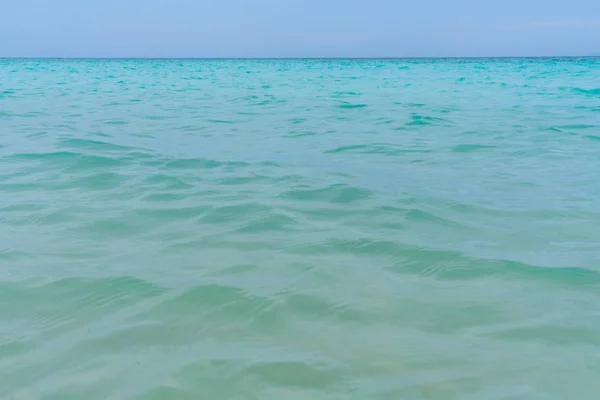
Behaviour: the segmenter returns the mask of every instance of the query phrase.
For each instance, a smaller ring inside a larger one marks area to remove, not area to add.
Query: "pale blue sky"
[[[311,57],[498,56],[583,55],[600,52],[600,0],[269,0],[0,0],[0,57]]]

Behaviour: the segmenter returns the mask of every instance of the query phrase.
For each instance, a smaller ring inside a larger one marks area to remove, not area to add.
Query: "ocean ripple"
[[[0,86],[0,318],[0,399],[161,399],[165,398],[258,399],[596,399],[598,391],[600,261],[600,192],[598,184],[598,59],[547,59],[341,60],[0,60],[0,68],[11,74]]]

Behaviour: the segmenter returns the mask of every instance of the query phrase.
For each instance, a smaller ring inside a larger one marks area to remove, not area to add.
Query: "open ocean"
[[[292,60],[0,60],[0,399],[115,399],[244,399],[597,400],[600,390],[600,58],[544,59]]]

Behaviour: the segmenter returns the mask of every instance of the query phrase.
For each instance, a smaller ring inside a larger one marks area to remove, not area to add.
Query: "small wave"
[[[399,254],[403,247],[392,241],[387,241],[368,239],[356,239],[352,240],[340,239],[330,239],[320,242],[312,242],[290,246],[286,250],[293,253],[306,254],[350,254],[358,256],[375,256],[379,257]]]
[[[346,153],[369,154],[378,154],[390,156],[394,156],[413,153],[430,153],[431,150],[399,148],[395,145],[389,144],[373,144],[371,145],[353,145],[343,146],[328,150],[323,153],[327,154]]]
[[[347,104],[343,104],[339,105],[339,108],[346,109],[354,109],[363,108],[367,107],[367,104],[355,104],[345,103]]]
[[[113,189],[123,187],[121,186],[131,178],[129,176],[113,172],[99,172],[88,174],[78,179],[74,179],[69,182],[57,186],[66,188],[66,189],[75,187],[93,191],[100,191]],[[81,169],[68,169],[63,172],[71,173],[81,171]]]
[[[600,88],[590,89],[577,88],[573,88],[570,90],[574,93],[592,97],[600,97]]]
[[[351,203],[369,199],[373,194],[370,190],[341,184],[336,184],[325,188],[319,189],[297,189],[291,190],[283,194],[282,197],[287,199],[299,201],[325,201],[333,203]]]
[[[395,254],[400,256],[400,261],[390,269],[400,273],[409,273],[421,276],[429,276],[445,280],[465,280],[478,279],[489,276],[495,276],[509,280],[518,279],[525,279],[533,281],[543,281],[560,286],[571,286],[583,289],[587,287],[600,287],[600,272],[583,268],[571,267],[543,267],[510,260],[473,258],[456,251],[443,250],[424,247],[417,247],[402,245]],[[407,262],[402,260],[416,260],[411,262]]]
[[[154,221],[143,220],[139,219],[135,221],[128,220],[124,215],[117,215],[110,217],[106,216],[101,219],[93,220],[77,227],[72,229],[74,233],[81,235],[85,235],[86,237],[103,239],[107,238],[120,236],[130,238],[139,235],[147,234],[149,228],[156,224]]]
[[[278,296],[280,305],[277,307],[277,311],[285,315],[304,316],[311,318],[330,318],[340,321],[356,323],[368,323],[373,322],[373,314],[365,311],[362,307],[341,302],[337,299],[322,295],[315,291],[308,292],[308,293],[296,291],[287,291]]]
[[[452,149],[453,152],[457,152],[461,153],[466,152],[472,152],[484,150],[488,150],[496,148],[497,146],[488,145],[472,144],[461,144],[454,146]]]
[[[308,132],[298,132],[296,133],[292,132],[285,135],[283,137],[292,138],[309,137],[318,135],[318,133],[316,132],[306,131]]]
[[[269,215],[263,216],[252,221],[246,223],[235,231],[235,232],[258,234],[258,233],[279,231],[283,232],[292,230],[293,226],[297,225],[297,221],[287,215],[279,213],[270,213]]]
[[[174,119],[174,117],[163,115],[147,115],[143,117],[143,119],[155,121],[161,121],[170,119]]]
[[[556,127],[548,127],[550,128],[545,128],[544,131],[552,132],[563,133],[564,131]]]
[[[243,220],[249,216],[254,216],[261,213],[266,213],[271,211],[271,207],[257,203],[243,203],[245,204],[232,205],[217,207],[206,213],[201,217],[200,221],[204,223],[209,223],[216,224],[235,221],[238,222],[243,222]]]
[[[162,315],[171,319],[177,319],[179,315],[185,314],[186,310],[191,312],[195,315],[208,313],[214,318],[213,322],[217,319],[225,319],[232,323],[241,318],[253,317],[269,308],[273,305],[273,300],[266,297],[255,295],[237,287],[219,283],[210,283],[203,285],[194,287],[186,290],[175,297],[159,304],[151,310],[151,315]],[[202,320],[197,320],[196,324],[203,325]]]
[[[418,126],[435,125],[446,124],[450,122],[446,119],[434,117],[419,115],[412,115],[410,121],[405,124],[405,126]]]
[[[162,165],[162,161],[153,154],[139,151],[131,151],[121,154],[119,157],[120,160],[131,165],[157,166]]]
[[[189,196],[187,194],[173,193],[170,191],[168,192],[157,192],[148,194],[141,198],[141,201],[148,202],[166,203],[171,202],[177,202],[185,199]]]
[[[65,165],[63,172],[72,173],[85,172],[101,168],[113,168],[120,167],[124,166],[128,164],[124,159],[112,157],[108,157],[84,155],[80,155],[74,160],[75,162],[69,165]]]
[[[594,129],[598,127],[597,125],[581,124],[571,124],[569,125],[563,125],[559,126],[559,128],[567,130],[571,130],[588,129]]]
[[[220,161],[202,158],[191,158],[185,159],[181,159],[167,160],[163,165],[161,169],[212,169],[221,167],[225,166],[236,167],[242,167],[250,165],[243,162],[222,162]]]
[[[260,270],[260,266],[253,264],[239,264],[226,267],[223,268],[210,274],[211,277],[221,277],[236,276],[243,275],[256,272],[256,271]]]
[[[254,183],[265,182],[271,179],[265,176],[256,175],[254,176],[242,176],[228,177],[217,179],[216,183],[220,185],[230,186],[241,185],[245,185]]]
[[[535,326],[500,326],[493,329],[488,329],[485,336],[490,338],[513,341],[528,341],[534,343],[544,343],[551,346],[591,346],[596,347],[600,346],[600,340],[596,331],[584,325],[574,326],[565,326],[554,323],[536,323]]]
[[[362,150],[367,149],[371,146],[367,145],[347,145],[349,146],[344,146],[338,147],[334,149],[325,151],[325,154],[331,154],[347,152],[353,152],[356,150]]]
[[[87,139],[71,138],[60,140],[58,146],[73,149],[87,149],[97,151],[129,151],[134,149],[130,147],[118,145],[106,142]]]
[[[211,123],[218,124],[233,124],[236,122],[229,120],[213,119],[209,119],[206,121]]]
[[[433,223],[439,226],[446,226],[456,228],[465,228],[464,223],[459,223],[454,221],[450,219],[441,217],[431,212],[429,212],[415,208],[405,210],[405,217],[407,221],[414,223]]]
[[[9,161],[22,162],[51,163],[52,166],[62,166],[66,172],[75,172],[86,171],[97,168],[116,167],[127,164],[124,160],[119,158],[106,156],[86,155],[78,152],[62,151],[61,152],[41,153],[20,153],[9,155],[3,159]]]
[[[159,294],[168,290],[153,283],[131,276],[114,276],[116,277],[90,279],[73,277],[60,279],[38,285],[26,285],[20,284],[12,285],[11,294],[12,300],[18,299],[24,305],[37,302],[42,299],[45,301],[39,304],[48,304],[48,308],[53,311],[60,311],[60,307],[56,307],[49,302],[56,301],[60,303],[69,303],[77,305],[89,302],[93,304],[97,302],[107,304],[118,298],[146,296]]]
[[[298,117],[294,117],[289,120],[290,123],[295,124],[300,124],[305,122],[309,120],[306,118]]]
[[[148,208],[139,208],[134,211],[135,215],[142,218],[150,218],[168,222],[190,221],[194,219],[199,218],[209,211],[210,211],[212,207],[208,205],[203,205],[201,206],[194,206],[184,207],[180,206],[174,207]]]
[[[333,92],[332,95],[332,96],[336,97],[341,96],[360,96],[361,94],[361,93],[349,91],[341,91],[337,92]]]
[[[188,186],[182,178],[172,175],[158,173],[147,177],[142,181],[142,184],[147,185],[153,185],[158,184],[167,188],[174,187],[186,187]]]

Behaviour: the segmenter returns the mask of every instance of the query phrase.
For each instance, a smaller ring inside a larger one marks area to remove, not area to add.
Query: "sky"
[[[512,56],[574,56],[600,53],[600,0],[273,0],[0,0],[0,57],[309,57],[407,57]]]

